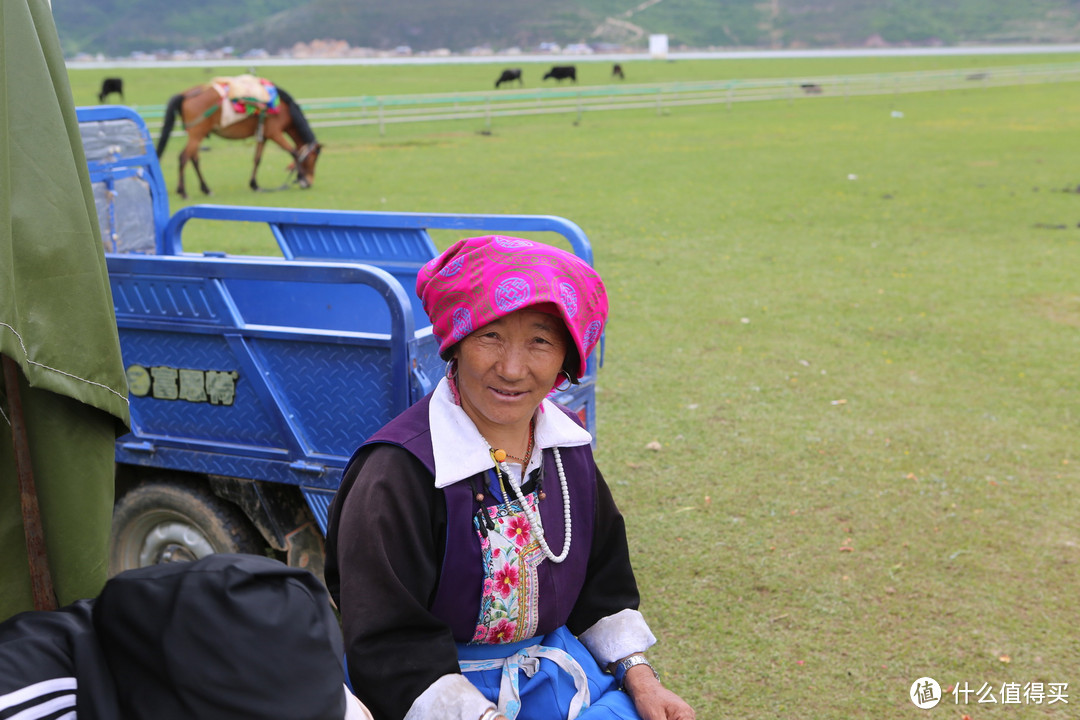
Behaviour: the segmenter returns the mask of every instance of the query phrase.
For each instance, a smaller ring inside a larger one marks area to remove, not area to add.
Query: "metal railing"
[[[298,99],[313,128],[353,126],[378,126],[380,135],[385,134],[387,125],[401,123],[453,121],[483,119],[488,128],[496,117],[575,113],[578,121],[587,112],[653,108],[658,115],[673,107],[744,102],[909,93],[1080,81],[1080,62],[999,67],[786,78],[570,87],[408,95],[392,95]],[[164,105],[135,107],[153,132],[160,128]]]

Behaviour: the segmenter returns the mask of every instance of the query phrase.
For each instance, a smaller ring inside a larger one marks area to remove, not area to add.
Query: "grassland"
[[[907,696],[912,680],[929,675],[943,684],[993,685],[998,704],[955,704],[951,695],[928,718],[1073,718],[1080,699],[1078,472],[1080,316],[1080,85],[1064,84],[893,96],[821,98],[682,109],[598,114],[502,119],[484,136],[481,123],[437,124],[319,131],[326,148],[314,189],[253,194],[246,188],[251,145],[212,141],[203,166],[219,203],[414,211],[546,213],[573,218],[588,234],[613,301],[599,394],[599,461],[627,518],[646,613],[661,640],[653,654],[668,683],[696,705],[699,718],[922,718]],[[493,81],[492,67],[335,69],[305,84],[297,69],[274,73],[298,97],[476,89]],[[659,64],[630,66],[635,79],[782,76],[1020,63],[1018,57]],[[152,104],[201,79],[175,70],[130,72],[129,102]],[[1069,704],[1002,704],[1002,683],[1069,683]],[[224,238],[207,231],[195,243],[236,252],[269,252],[266,239]],[[90,103],[102,73],[71,72],[76,102]],[[267,149],[265,186],[283,172],[284,154]],[[175,159],[164,168],[173,185]]]
[[[862,58],[821,58],[701,60],[672,59],[668,61],[639,60],[622,62],[628,83],[800,77],[862,73],[880,73],[961,68],[987,68],[1076,61],[1080,55],[1053,53],[1049,54],[942,56],[877,56]],[[305,98],[446,92],[491,91],[503,65],[478,63],[470,64],[255,67],[256,71],[282,86],[302,102]],[[233,75],[243,70],[235,68],[167,68],[79,69],[69,71],[76,104],[96,104],[102,78],[120,75],[124,81],[126,103],[133,105],[163,105],[171,95],[218,75]],[[560,61],[556,55],[549,63],[521,62],[512,56],[505,58],[505,67],[521,67],[526,88],[554,87],[554,80],[540,80],[548,68]],[[611,84],[611,63],[597,56],[594,60],[578,63],[578,79],[581,86]]]

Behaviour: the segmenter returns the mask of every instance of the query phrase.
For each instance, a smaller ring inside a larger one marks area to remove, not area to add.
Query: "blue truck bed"
[[[102,233],[131,400],[131,432],[117,441],[117,505],[114,517],[112,569],[256,547],[261,540],[293,563],[321,572],[321,546],[329,506],[348,458],[365,437],[432,389],[444,370],[430,324],[414,292],[417,270],[438,253],[429,230],[456,230],[463,237],[480,234],[553,233],[588,262],[593,261],[588,239],[575,223],[552,216],[435,214],[335,211],[205,205],[186,207],[169,217],[164,181],[145,124],[128,107],[106,106],[78,110]],[[182,235],[192,221],[229,223],[236,233],[269,232],[282,252],[280,258],[185,252]],[[581,384],[557,396],[595,432],[595,385],[598,362],[594,357]]]

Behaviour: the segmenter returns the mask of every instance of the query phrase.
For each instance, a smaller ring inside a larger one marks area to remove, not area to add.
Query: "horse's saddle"
[[[222,76],[214,78],[211,83],[221,99],[222,115],[220,125],[224,127],[244,119],[248,114],[275,113],[279,111],[279,96],[275,86],[268,80],[248,74],[231,77]]]

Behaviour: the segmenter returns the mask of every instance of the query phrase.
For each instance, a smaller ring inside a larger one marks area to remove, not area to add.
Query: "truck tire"
[[[246,553],[263,554],[266,543],[239,509],[214,495],[206,489],[192,483],[155,481],[142,484],[125,494],[115,505],[110,543],[110,576],[125,570],[162,563],[191,561],[215,553]]]

